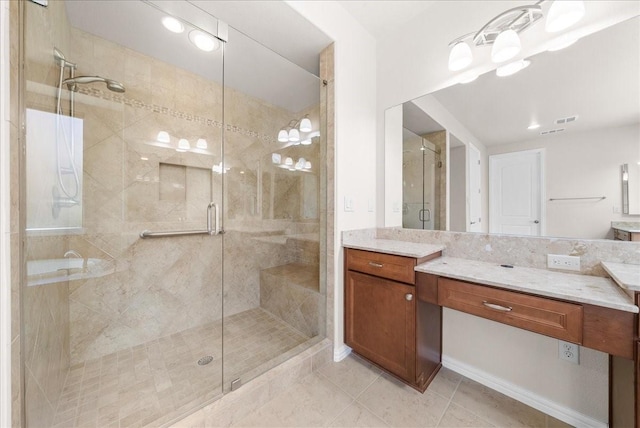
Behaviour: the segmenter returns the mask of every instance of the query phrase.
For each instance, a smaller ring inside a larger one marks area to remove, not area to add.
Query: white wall
[[[466,186],[467,181],[466,172],[466,147],[464,146],[450,148],[450,230],[463,232],[467,230],[467,193]]]
[[[343,355],[344,350],[343,335],[343,257],[340,235],[343,230],[359,229],[375,226],[376,214],[373,208],[376,204],[376,81],[376,41],[339,3],[331,1],[288,1],[289,5],[335,41],[335,196],[335,213],[334,282],[334,349],[337,355]],[[353,198],[354,208],[352,212],[344,212],[344,197]]]
[[[591,239],[612,239],[611,221],[640,221],[640,216],[631,217],[621,214],[622,198],[621,172],[620,168],[623,163],[637,163],[640,159],[640,124],[574,133],[568,132],[519,143],[489,147],[488,155],[541,148],[545,149],[546,230],[547,236],[576,237]],[[592,196],[605,196],[606,200],[556,201],[548,201],[549,198],[591,197]]]
[[[508,8],[531,2],[507,1],[465,1],[447,2],[441,1],[377,43],[377,67],[378,169],[378,212],[383,213],[386,205],[383,195],[393,194],[393,189],[385,189],[385,177],[382,173],[385,164],[384,113],[387,108],[451,85],[456,78],[447,69],[448,43],[457,37],[480,28],[490,19]],[[462,361],[478,373],[490,373],[507,383],[516,385],[526,391],[535,391],[536,395],[565,408],[566,412],[580,412],[587,418],[606,421],[608,417],[607,411],[600,406],[589,406],[595,396],[606,402],[607,384],[600,382],[588,382],[579,388],[555,390],[555,385],[578,378],[591,379],[607,374],[607,354],[593,353],[591,364],[568,367],[566,363],[557,359],[557,341],[541,336],[541,347],[531,342],[527,332],[509,328],[510,336],[504,336],[503,327],[495,323],[483,323],[482,328],[471,330],[465,328],[462,319],[448,316],[444,320],[445,332],[456,331],[455,335],[445,335],[444,358]],[[505,361],[503,367],[496,367],[491,352],[475,353],[466,345],[473,342],[485,343],[497,352],[510,349],[512,342],[526,348],[527,352],[520,352],[521,360]],[[608,19],[617,22],[636,13],[638,8],[638,2],[611,2],[589,2],[588,8],[598,7],[610,9]],[[553,379],[545,382],[538,369],[540,361],[544,361],[545,369],[553,371]],[[481,73],[494,69],[493,63],[481,61],[473,70]],[[536,52],[525,47],[521,55],[527,56]],[[386,219],[379,216],[376,224],[383,227]],[[464,136],[454,131],[464,142]]]

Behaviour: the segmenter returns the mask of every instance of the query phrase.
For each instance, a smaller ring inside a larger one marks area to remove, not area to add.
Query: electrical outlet
[[[579,364],[579,352],[580,348],[579,345],[568,342],[563,341],[559,341],[559,359],[567,361],[575,364]]]
[[[547,257],[548,264],[548,268],[557,269],[569,270],[574,271],[580,271],[580,257],[576,256],[556,255],[552,254],[548,254]]]

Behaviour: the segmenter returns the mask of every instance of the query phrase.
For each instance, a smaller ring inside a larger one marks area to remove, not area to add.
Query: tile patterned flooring
[[[222,323],[217,321],[99,358],[75,365],[69,371],[52,425],[56,427],[105,427],[158,426],[169,421],[172,415],[179,414],[194,408],[221,395],[222,369]],[[224,324],[225,385],[241,375],[255,370],[272,359],[300,345],[310,339],[266,311],[259,308],[226,317]],[[196,364],[200,357],[211,355],[214,361],[204,366]]]
[[[568,427],[568,425],[547,415],[451,371],[443,368],[423,395],[387,375],[356,356],[351,355],[339,363],[328,363],[285,390],[262,406],[230,425],[234,427]],[[179,428],[196,428],[221,426],[217,422],[230,419],[219,415],[226,410],[222,408],[203,414],[195,414],[175,424]]]

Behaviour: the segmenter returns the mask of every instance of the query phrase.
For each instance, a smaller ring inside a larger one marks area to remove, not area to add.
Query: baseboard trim
[[[550,400],[509,382],[452,358],[442,355],[442,362],[443,366],[464,376],[534,408],[573,426],[600,428],[607,428],[608,424],[561,405]]]
[[[334,357],[333,355],[334,362],[338,362],[341,361],[348,356],[351,352],[351,348],[344,344],[342,344],[335,347],[334,348]]]

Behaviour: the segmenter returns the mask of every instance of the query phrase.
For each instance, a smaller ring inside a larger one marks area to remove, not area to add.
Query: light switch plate
[[[344,201],[344,211],[347,212],[354,212],[355,210],[353,198],[349,196],[345,196]]]

